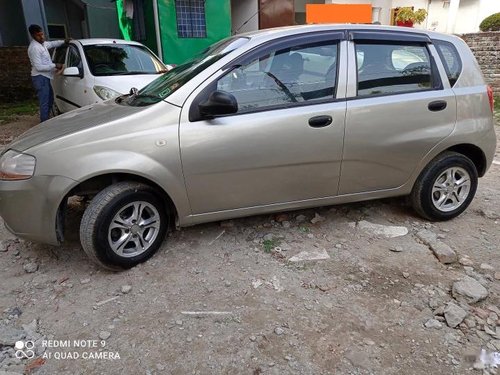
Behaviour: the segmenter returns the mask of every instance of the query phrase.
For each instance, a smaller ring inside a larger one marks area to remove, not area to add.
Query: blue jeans
[[[39,102],[40,121],[43,122],[49,119],[51,108],[52,110],[54,99],[50,79],[44,76],[40,75],[35,75],[37,76],[32,76],[32,80],[34,87],[36,91]]]

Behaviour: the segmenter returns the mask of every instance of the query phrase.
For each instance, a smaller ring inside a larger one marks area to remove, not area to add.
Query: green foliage
[[[264,252],[269,253],[280,244],[280,240],[274,238],[270,240],[264,240],[263,242]]]
[[[491,15],[483,20],[480,25],[479,27],[481,31],[485,32],[490,31],[500,31],[500,12]]]
[[[38,103],[33,100],[23,102],[15,103],[0,103],[0,124],[10,122],[19,116],[26,115],[35,115],[38,111]]]
[[[424,9],[419,9],[415,11],[410,7],[403,7],[398,9],[397,15],[396,17],[396,21],[404,22],[408,22],[410,21],[414,23],[420,23],[426,19],[427,15],[427,11]]]

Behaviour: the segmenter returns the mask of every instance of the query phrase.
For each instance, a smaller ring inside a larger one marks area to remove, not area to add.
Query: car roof
[[[138,45],[142,46],[142,44],[138,42],[134,41],[130,41],[121,39],[101,38],[91,38],[87,39],[77,39],[76,41],[80,42],[84,46],[88,45],[109,44],[121,44]]]
[[[409,33],[428,35],[432,39],[436,38],[448,40],[457,38],[456,36],[421,29],[405,27],[378,25],[368,24],[314,24],[310,25],[306,25],[288,26],[261,30],[248,32],[240,35],[256,40],[265,39],[272,39],[297,34],[301,34],[311,32],[352,30],[381,31],[385,31]]]

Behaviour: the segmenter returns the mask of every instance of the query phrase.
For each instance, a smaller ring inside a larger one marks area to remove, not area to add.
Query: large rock
[[[330,259],[330,257],[326,250],[322,249],[312,249],[314,250],[307,251],[303,251],[296,255],[291,257],[289,260],[291,262],[312,261],[323,260]]]
[[[456,262],[458,259],[457,254],[446,244],[438,240],[438,236],[433,232],[429,230],[425,229],[420,231],[415,235],[420,239],[420,241],[426,245],[430,248],[441,263],[448,264]]]
[[[477,281],[471,277],[465,276],[464,278],[454,283],[452,289],[452,296],[458,300],[462,300],[468,303],[476,303],[487,298],[488,296],[488,290],[484,287]]]
[[[357,228],[365,231],[377,236],[381,236],[389,238],[393,238],[397,237],[404,236],[408,233],[408,228],[401,226],[396,226],[376,224],[363,220],[356,224]]]
[[[25,338],[26,336],[25,331],[9,326],[0,326],[0,346],[14,346],[16,342]]]
[[[447,323],[450,327],[454,328],[463,322],[463,321],[467,315],[467,312],[459,306],[452,302],[449,302],[444,310],[444,315]]]
[[[437,235],[433,232],[429,230],[425,229],[418,231],[416,235],[425,245],[430,246],[431,243],[437,242]]]
[[[438,320],[434,319],[430,319],[423,325],[427,328],[434,329],[441,329],[443,325]]]
[[[442,242],[438,241],[437,242],[431,243],[430,246],[431,249],[440,262],[444,264],[448,264],[453,263],[457,261],[457,254],[446,244]]]

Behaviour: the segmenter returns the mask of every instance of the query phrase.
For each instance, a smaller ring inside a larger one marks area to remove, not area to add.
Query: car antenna
[[[257,12],[256,12],[250,17],[239,27],[234,31],[232,31],[232,35],[234,35],[236,34],[252,19],[264,9],[273,3],[270,2],[261,8],[259,8]]]

